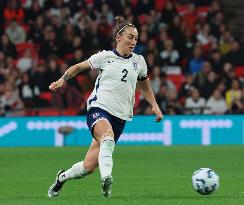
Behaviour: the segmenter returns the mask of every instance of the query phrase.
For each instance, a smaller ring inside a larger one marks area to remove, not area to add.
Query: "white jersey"
[[[143,56],[139,55],[133,53],[130,57],[122,57],[115,49],[112,51],[103,51],[98,53],[91,56],[88,60],[92,69],[99,69],[101,71],[96,80],[94,89],[87,101],[87,109],[94,107],[98,107],[105,110],[111,114],[121,119],[126,120],[131,120],[133,115],[133,108],[135,100],[135,92],[137,80],[145,80],[147,77],[147,66]]]

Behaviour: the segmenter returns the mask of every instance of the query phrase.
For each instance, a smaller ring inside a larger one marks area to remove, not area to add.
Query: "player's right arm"
[[[51,83],[49,87],[50,90],[55,91],[63,85],[64,81],[66,81],[71,78],[78,74],[80,72],[84,70],[90,69],[91,67],[88,61],[86,61],[88,60],[84,61],[80,63],[74,65],[70,67],[69,68],[63,75],[61,78],[56,81]]]

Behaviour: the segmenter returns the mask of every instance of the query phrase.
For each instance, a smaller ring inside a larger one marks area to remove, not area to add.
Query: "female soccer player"
[[[49,88],[54,91],[61,87],[65,81],[73,77],[78,73],[86,69],[99,69],[100,73],[96,80],[94,89],[87,101],[87,124],[93,137],[90,147],[84,160],[75,164],[67,170],[60,170],[57,174],[55,181],[48,191],[48,197],[54,197],[58,195],[64,183],[68,180],[73,179],[82,178],[91,173],[99,166],[101,177],[101,188],[103,197],[111,197],[112,181],[113,183],[112,172],[113,162],[112,155],[114,150],[115,144],[119,138],[125,126],[126,121],[132,119],[133,112],[134,98],[137,81],[144,97],[149,102],[156,117],[155,121],[160,122],[163,116],[156,101],[147,77],[147,67],[143,56],[132,53],[137,43],[138,33],[136,27],[119,15],[115,20],[114,36],[116,41],[116,48],[111,51],[103,51],[93,55],[87,60],[70,67],[58,81],[51,83]]]

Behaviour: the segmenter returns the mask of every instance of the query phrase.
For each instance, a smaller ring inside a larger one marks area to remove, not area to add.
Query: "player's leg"
[[[93,173],[98,166],[99,165],[98,162],[98,157],[100,148],[100,144],[97,140],[93,139],[90,147],[85,157],[83,164],[85,169],[89,174]]]
[[[60,170],[57,175],[55,181],[48,191],[48,196],[50,197],[54,197],[58,196],[60,191],[61,191],[63,184],[68,180],[73,179],[77,179],[82,178],[91,173],[98,167],[98,165],[99,143],[95,140],[93,138],[93,140],[88,151],[84,160],[84,161],[79,162],[74,164],[72,167],[65,171],[66,170]]]
[[[74,164],[71,168],[66,171],[59,176],[59,180],[62,182],[64,182],[71,179],[77,179],[85,177],[87,175],[92,173],[98,166],[98,159],[99,147],[99,143],[95,140],[93,139],[90,146],[85,158],[84,161],[79,162]]]
[[[103,120],[100,120],[94,125],[93,134],[96,139],[100,144],[100,149],[98,157],[99,167],[100,172],[101,176],[102,191],[102,195],[105,197],[111,197],[112,183],[112,175],[113,161],[112,156],[114,149],[115,146],[114,135],[112,127],[109,121],[105,119],[101,119]]]

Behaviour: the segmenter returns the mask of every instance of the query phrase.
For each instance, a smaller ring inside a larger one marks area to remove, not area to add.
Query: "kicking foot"
[[[57,197],[59,194],[61,190],[63,185],[66,182],[60,182],[59,179],[60,173],[61,175],[64,171],[65,173],[65,170],[60,170],[57,174],[56,178],[54,182],[50,188],[48,190],[48,197],[52,198],[53,197]]]

